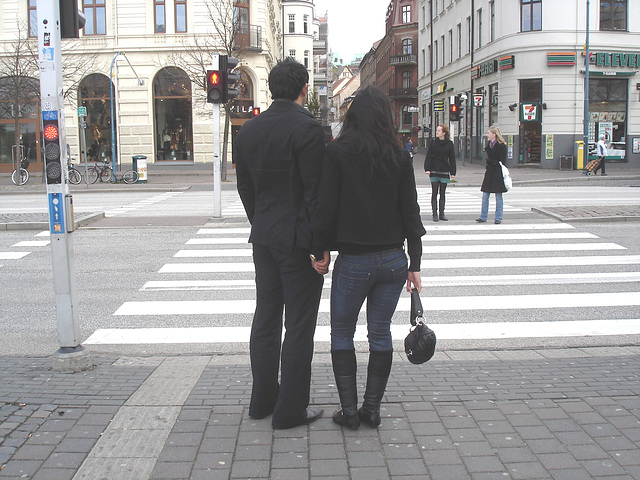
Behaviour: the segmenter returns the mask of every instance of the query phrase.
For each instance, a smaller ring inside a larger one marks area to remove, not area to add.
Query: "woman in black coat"
[[[430,176],[432,191],[431,201],[433,220],[435,223],[439,220],[446,221],[449,219],[444,216],[445,202],[445,193],[447,185],[454,178],[456,173],[455,152],[453,143],[449,138],[449,130],[447,126],[440,124],[436,130],[436,137],[433,141],[426,156],[424,165],[425,173]],[[439,212],[438,214],[438,191],[440,195]]]
[[[495,193],[496,202],[495,219],[494,224],[501,224],[503,217],[503,202],[502,193],[507,191],[504,183],[502,171],[500,163],[506,162],[507,150],[506,143],[502,136],[500,129],[496,125],[489,127],[487,134],[488,142],[485,148],[487,155],[487,162],[485,174],[481,188],[483,193],[481,215],[475,222],[485,223],[487,220],[489,205],[489,198],[491,193]]]

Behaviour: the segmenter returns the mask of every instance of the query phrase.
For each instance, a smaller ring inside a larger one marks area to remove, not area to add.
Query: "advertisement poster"
[[[600,137],[603,133],[605,136],[605,141],[608,143],[612,141],[613,129],[613,123],[611,122],[605,122],[601,121],[598,125],[598,137],[595,141],[599,140]]]
[[[554,141],[554,136],[552,135],[546,135],[545,153],[545,157],[547,160],[552,159],[553,159]]]

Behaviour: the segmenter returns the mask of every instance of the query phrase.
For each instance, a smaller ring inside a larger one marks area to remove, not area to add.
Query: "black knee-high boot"
[[[360,424],[360,420],[357,411],[357,391],[356,374],[357,368],[355,350],[335,350],[331,352],[332,358],[333,369],[340,400],[341,408],[333,414],[333,421],[338,424],[354,430],[358,428]]]
[[[439,212],[439,219],[443,221],[448,221],[448,217],[447,219],[444,214],[445,206],[445,201],[446,195],[445,195],[447,183],[441,183],[440,190]]]
[[[360,420],[370,426],[375,428],[379,426],[381,422],[380,413],[380,406],[385,390],[390,372],[392,363],[393,351],[370,351],[367,376],[367,381],[363,404],[358,413]]]
[[[438,214],[437,203],[437,197],[433,196],[432,195],[431,205],[432,207],[433,221],[436,222],[439,220]]]

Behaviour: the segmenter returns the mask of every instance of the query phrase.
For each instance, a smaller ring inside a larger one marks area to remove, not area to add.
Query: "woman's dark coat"
[[[500,162],[504,163],[506,161],[507,151],[507,145],[497,141],[492,148],[489,143],[485,148],[487,155],[487,162],[485,174],[481,189],[482,192],[495,193],[502,193],[507,192],[504,183]]]
[[[438,173],[450,173],[453,177],[456,173],[455,150],[452,140],[441,140],[436,138],[433,141],[426,156],[424,164],[424,170],[429,171],[433,174]]]

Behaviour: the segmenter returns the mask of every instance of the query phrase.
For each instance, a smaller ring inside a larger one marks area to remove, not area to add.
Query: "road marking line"
[[[577,337],[627,335],[640,335],[640,319],[608,319],[602,320],[544,322],[508,322],[488,323],[430,324],[439,340],[464,340],[524,338]],[[180,328],[146,328],[98,329],[83,343],[84,345],[135,344],[203,344],[226,343],[248,343],[251,327],[202,327]],[[314,338],[314,342],[330,342],[330,326],[317,326]],[[405,338],[409,325],[391,325],[392,338],[398,342]],[[359,324],[356,328],[354,340],[363,342],[367,341],[366,325]]]
[[[640,306],[640,292],[617,292],[613,293],[546,294],[529,295],[467,296],[435,297],[425,297],[425,311],[455,311],[529,309],[603,307],[620,306]],[[191,301],[134,301],[124,302],[113,315],[123,316],[206,315],[253,314],[256,303],[253,298],[249,300],[213,300]],[[395,311],[410,311],[410,298],[401,298]],[[329,312],[330,299],[323,299],[320,303],[320,312],[324,313]]]
[[[49,245],[51,241],[47,240],[40,241],[34,240],[36,241],[21,241],[11,246],[14,247],[44,247]]]
[[[423,285],[437,285],[441,287],[462,286],[517,285],[578,284],[595,284],[640,282],[640,272],[600,272],[602,273],[552,274],[508,275],[450,276],[443,276],[421,277]],[[228,280],[193,280],[171,281],[149,281],[138,291],[163,291],[238,290],[255,289],[255,280]],[[325,278],[323,288],[328,290],[331,286],[331,278]]]
[[[15,260],[20,259],[30,254],[32,252],[0,252],[0,260]]]

